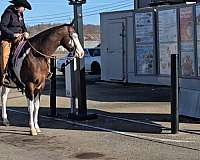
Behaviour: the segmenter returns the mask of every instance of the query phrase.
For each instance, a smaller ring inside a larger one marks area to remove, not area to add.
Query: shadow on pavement
[[[134,84],[129,84],[113,83],[103,82],[99,80],[93,79],[87,79],[87,99],[89,100],[103,102],[169,102],[170,100],[170,89],[169,87],[161,86],[148,85]],[[65,84],[64,77],[62,76],[57,76],[57,88],[56,92],[57,96],[64,97],[65,97]],[[49,95],[50,91],[49,81],[47,81],[47,84],[45,90],[43,94],[45,95]]]
[[[108,118],[99,116],[98,119],[87,121],[81,121],[81,123],[109,129],[111,129],[123,132],[142,133],[153,133],[158,134],[162,132],[162,126],[158,127],[151,126],[123,121]],[[82,127],[70,124],[64,121],[58,121],[53,119],[55,118],[47,118],[41,117],[40,116],[39,121],[41,128],[58,129],[77,130],[96,131],[98,130],[85,127]],[[22,112],[28,113],[28,111],[26,107],[13,107],[9,106],[8,109],[8,116],[11,126],[24,127],[28,127],[28,114],[19,113]],[[69,109],[63,108],[57,108],[58,118],[62,119],[67,120],[67,113],[69,113]],[[48,116],[48,108],[44,107],[40,107],[40,115]],[[97,113],[99,111],[89,110],[89,112]],[[154,124],[155,123],[148,119],[148,123],[150,123]],[[126,114],[122,114],[124,115],[118,115],[120,116],[122,117]],[[132,113],[132,117],[135,117],[134,113],[133,115]],[[14,111],[12,110],[16,111],[18,112],[12,112]],[[129,116],[131,116],[130,113]],[[2,132],[1,129],[0,132]],[[8,131],[11,132],[13,131]]]

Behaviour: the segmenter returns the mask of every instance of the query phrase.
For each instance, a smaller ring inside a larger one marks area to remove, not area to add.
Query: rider
[[[2,41],[1,42],[2,51],[1,60],[1,68],[2,80],[2,84],[9,84],[9,82],[7,78],[7,65],[11,48],[11,46],[14,41],[15,40],[23,36],[27,39],[29,36],[24,21],[23,14],[26,8],[30,10],[32,9],[31,6],[27,0],[11,0],[13,1],[8,1],[13,4],[11,5],[9,5],[6,9],[2,15],[0,25]]]

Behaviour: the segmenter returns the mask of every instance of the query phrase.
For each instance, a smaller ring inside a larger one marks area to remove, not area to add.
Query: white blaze
[[[74,46],[74,41],[71,39],[70,38],[69,44],[72,49]]]
[[[81,45],[79,40],[78,35],[77,33],[73,33],[72,36],[73,39],[76,46],[76,53],[80,59],[81,58],[84,56],[84,51]]]

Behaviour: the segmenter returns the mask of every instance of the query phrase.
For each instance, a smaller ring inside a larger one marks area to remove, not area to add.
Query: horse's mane
[[[70,26],[70,24],[63,24],[61,25],[52,27],[41,32],[30,38],[31,39],[40,39],[44,37],[44,38],[50,34],[51,33],[52,33],[65,26]]]

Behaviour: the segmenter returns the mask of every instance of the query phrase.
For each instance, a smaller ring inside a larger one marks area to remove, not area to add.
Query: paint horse
[[[73,27],[72,24],[66,24],[64,25],[56,26],[40,33],[33,37],[27,40],[23,47],[23,48],[17,57],[12,58],[13,62],[13,70],[18,80],[24,87],[28,105],[29,115],[30,135],[36,135],[41,132],[38,123],[38,114],[40,103],[40,99],[41,93],[45,86],[45,81],[48,75],[49,66],[48,65],[48,61],[56,50],[60,45],[70,51],[74,50],[76,57],[82,58],[84,55],[84,51],[79,41],[78,36]],[[1,95],[2,101],[2,117],[4,125],[10,125],[7,117],[6,107],[7,97],[10,89],[2,85],[2,91]]]

